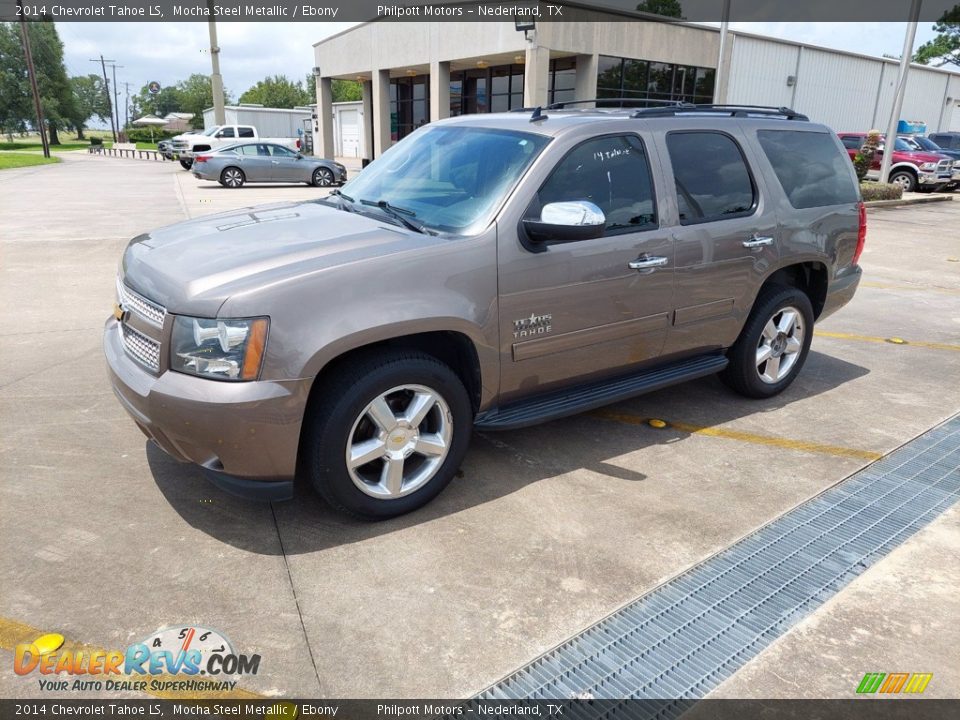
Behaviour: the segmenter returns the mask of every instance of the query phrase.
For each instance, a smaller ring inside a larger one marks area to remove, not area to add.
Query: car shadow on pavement
[[[297,484],[294,500],[269,504],[234,497],[211,484],[198,467],[179,463],[148,441],[146,452],[151,473],[162,494],[188,524],[225,543],[257,554],[303,554],[355,543],[442,518],[502,498],[536,482],[582,469],[616,481],[647,482],[647,475],[609,461],[653,445],[674,444],[680,452],[689,433],[670,427],[657,431],[642,423],[626,425],[601,418],[598,413],[586,413],[509,433],[476,432],[462,468],[444,492],[424,508],[402,517],[381,521],[366,521],[347,517],[331,509],[303,483]],[[602,409],[639,418],[654,417],[707,428],[759,413],[771,412],[829,391],[870,373],[869,369],[821,353],[811,352],[799,377],[783,394],[768,400],[749,400],[733,393],[713,376],[628,400]],[[732,442],[729,446],[730,457],[737,458],[742,446]]]

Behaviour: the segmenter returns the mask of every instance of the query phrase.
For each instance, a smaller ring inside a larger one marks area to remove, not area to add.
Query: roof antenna
[[[541,106],[537,106],[533,111],[532,115],[529,119],[529,122],[538,122],[547,119],[548,117],[547,115],[543,114]]]

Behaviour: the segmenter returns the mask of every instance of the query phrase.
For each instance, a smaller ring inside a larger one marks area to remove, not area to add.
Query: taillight
[[[202,155],[194,157],[196,158],[193,160],[197,163],[205,162],[211,159],[211,156]]]
[[[859,225],[857,243],[855,251],[853,256],[852,263],[857,264],[864,248],[866,237],[867,228],[866,209],[864,202],[860,202],[858,206],[859,218]]]

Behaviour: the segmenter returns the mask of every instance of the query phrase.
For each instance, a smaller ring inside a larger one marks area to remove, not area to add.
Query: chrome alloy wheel
[[[228,168],[223,172],[224,181],[229,187],[234,188],[240,187],[243,183],[243,175],[240,170],[233,168]]]
[[[761,380],[769,384],[774,384],[786,378],[792,371],[801,355],[804,342],[805,329],[803,316],[797,308],[789,306],[779,310],[767,321],[759,340],[756,355],[756,367]]]
[[[349,475],[359,490],[378,499],[392,499],[405,496],[424,486],[439,470],[448,454],[453,433],[452,415],[445,401],[436,391],[422,385],[401,385],[381,394],[366,406],[354,423],[347,441],[345,459]]]
[[[316,169],[314,173],[314,184],[323,187],[327,187],[333,185],[334,181],[333,173],[329,169],[321,167]]]

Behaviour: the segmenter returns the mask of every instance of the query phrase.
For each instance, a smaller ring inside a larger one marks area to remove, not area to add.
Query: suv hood
[[[124,282],[135,291],[165,306],[169,312],[214,317],[221,306],[232,294],[280,282],[345,264],[394,253],[419,249],[444,242],[441,238],[413,233],[373,217],[339,210],[315,201],[251,207],[204,217],[155,230],[132,239],[124,253],[121,266]]]

